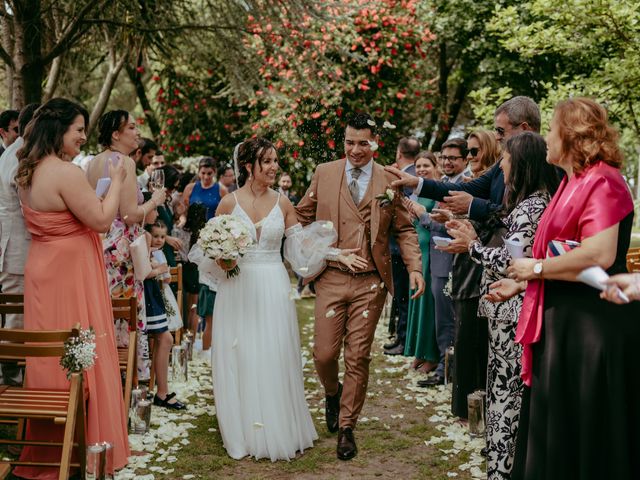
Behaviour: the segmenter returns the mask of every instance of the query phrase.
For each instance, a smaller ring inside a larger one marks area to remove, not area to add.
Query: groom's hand
[[[425,287],[425,282],[421,273],[413,271],[415,272],[410,272],[409,281],[410,279],[410,286],[411,290],[415,290],[413,296],[412,294],[411,299],[415,299],[419,297],[424,293]]]
[[[393,174],[398,177],[398,180],[393,181],[391,184],[392,187],[397,187],[406,186],[414,189],[418,186],[419,182],[419,178],[408,173],[402,171],[392,166],[386,166],[384,170]]]

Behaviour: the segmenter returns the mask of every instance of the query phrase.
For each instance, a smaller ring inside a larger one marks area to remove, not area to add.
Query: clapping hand
[[[107,160],[109,167],[109,175],[112,182],[118,182],[122,183],[126,179],[127,173],[124,167],[124,163],[120,157],[114,161]]]
[[[486,299],[494,303],[498,303],[503,302],[513,297],[526,289],[526,283],[520,283],[510,279],[502,279],[492,283],[489,287],[489,292],[483,297]]]
[[[407,211],[409,212],[412,218],[418,219],[427,212],[426,207],[425,207],[419,203],[412,200],[407,197],[403,196],[402,198],[402,202]]]
[[[408,173],[402,171],[392,166],[386,166],[384,170],[393,174],[398,177],[398,180],[393,181],[391,184],[392,187],[398,187],[405,186],[414,189],[418,186],[419,182],[419,178],[415,176]]]
[[[636,300],[640,300],[640,274],[619,274],[611,277],[605,282],[609,287],[600,294],[601,298],[617,304],[623,304],[628,303],[621,297],[620,292],[621,292],[631,301]]]
[[[444,251],[448,253],[464,253],[468,251],[471,242],[477,239],[477,235],[474,228],[468,220],[450,220],[445,223],[447,230],[447,232],[453,239],[447,247],[436,247],[436,249]]]
[[[468,193],[461,191],[449,191],[449,196],[443,197],[443,205],[454,213],[460,215],[464,215],[469,213],[469,209],[472,201],[474,197]]]
[[[355,252],[359,251],[359,248],[352,249],[342,249],[336,260],[338,261],[346,266],[352,271],[366,268],[368,264],[365,259],[355,254]]]
[[[453,218],[453,214],[450,210],[442,208],[435,208],[431,211],[430,216],[431,220],[440,223],[444,224]]]

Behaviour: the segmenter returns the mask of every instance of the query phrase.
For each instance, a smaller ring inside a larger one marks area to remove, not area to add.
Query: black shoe
[[[488,450],[487,447],[483,447],[480,452],[480,455],[486,458],[488,454]]]
[[[340,406],[340,402],[343,386],[339,382],[338,391],[334,396],[325,396],[325,415],[327,426],[329,432],[334,433],[338,431],[339,426],[338,426]]]
[[[404,351],[405,348],[403,344],[397,344],[394,348],[390,349],[386,349],[384,350],[384,354],[393,356],[396,355],[401,355],[405,352]]]
[[[417,382],[417,386],[423,388],[440,385],[444,385],[444,377],[441,376],[437,374],[434,375],[424,380],[420,380]]]
[[[384,344],[383,347],[386,350],[392,349],[398,346],[399,342],[399,341],[397,338],[395,339],[389,343]]]
[[[183,410],[187,408],[185,404],[177,400],[172,403],[168,402],[177,395],[175,393],[171,393],[166,395],[165,399],[161,399],[158,395],[154,395],[153,404],[156,406],[160,406],[168,409],[179,410]]]
[[[337,458],[341,460],[349,460],[355,457],[357,453],[357,448],[354,437],[352,428],[348,427],[338,429],[339,430],[337,448]]]

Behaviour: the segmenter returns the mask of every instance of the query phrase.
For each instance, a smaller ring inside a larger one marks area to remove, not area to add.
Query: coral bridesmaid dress
[[[25,304],[24,327],[28,330],[68,329],[78,322],[84,330],[92,325],[96,334],[96,363],[84,376],[85,395],[89,395],[86,413],[87,437],[88,444],[106,441],[114,446],[114,468],[119,469],[126,465],[129,451],[126,421],[111,305],[101,244],[98,234],[84,225],[70,211],[52,212],[40,212],[23,205],[23,212],[32,240],[25,268]],[[69,382],[57,359],[27,359],[26,387],[68,389]],[[44,421],[29,421],[27,427],[27,438],[61,441],[64,428]],[[60,457],[60,447],[24,447],[21,461],[57,461]],[[13,474],[28,479],[58,479],[58,468],[17,467]]]

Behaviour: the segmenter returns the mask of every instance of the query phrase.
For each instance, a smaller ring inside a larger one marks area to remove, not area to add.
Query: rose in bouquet
[[[204,255],[216,261],[220,260],[230,267],[253,246],[254,242],[248,226],[237,217],[233,215],[221,215],[213,218],[208,221],[205,226],[201,229],[197,243],[203,251]],[[240,271],[236,263],[234,268],[227,270],[227,278],[235,277]]]

